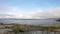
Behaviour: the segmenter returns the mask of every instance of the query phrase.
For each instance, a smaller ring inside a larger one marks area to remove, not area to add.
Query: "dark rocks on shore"
[[[55,20],[59,22],[60,22],[60,19]]]

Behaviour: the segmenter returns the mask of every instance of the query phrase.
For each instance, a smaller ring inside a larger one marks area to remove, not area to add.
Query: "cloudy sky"
[[[0,0],[0,18],[14,18],[27,19],[35,19],[48,18],[53,18],[60,17],[60,0]]]

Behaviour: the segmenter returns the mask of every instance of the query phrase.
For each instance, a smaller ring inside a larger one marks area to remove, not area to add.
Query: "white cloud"
[[[5,6],[0,6],[0,18],[14,18],[27,19],[37,19],[46,18],[59,17],[60,17],[60,7],[52,8],[47,10],[43,10],[39,9],[35,11],[36,10],[34,10],[30,12],[22,11],[20,8],[16,7],[12,7],[4,5]],[[0,5],[1,5],[1,4],[0,3]]]
[[[46,10],[41,11],[43,12],[37,12],[35,16],[37,16],[43,18],[53,18],[60,17],[60,7],[57,7],[55,8],[51,10],[52,9]]]

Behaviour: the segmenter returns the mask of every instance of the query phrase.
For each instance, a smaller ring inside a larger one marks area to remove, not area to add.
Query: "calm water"
[[[7,23],[15,23],[26,24],[50,24],[59,23],[53,20],[14,20],[4,19],[0,19],[0,22]]]

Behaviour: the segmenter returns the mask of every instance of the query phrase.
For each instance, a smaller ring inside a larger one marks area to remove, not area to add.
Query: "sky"
[[[60,0],[0,0],[0,18],[13,18],[26,19],[38,19],[51,18],[59,18],[60,16]]]

